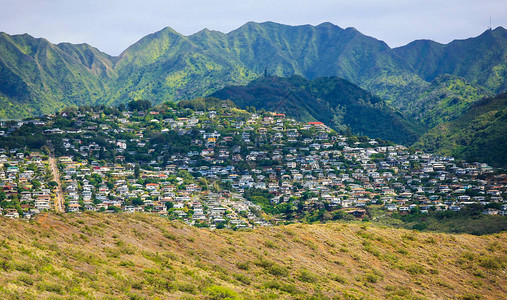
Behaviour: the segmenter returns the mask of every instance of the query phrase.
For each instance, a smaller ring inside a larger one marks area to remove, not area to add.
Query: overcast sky
[[[417,39],[431,39],[445,44],[455,39],[462,39],[479,35],[489,27],[491,16],[493,28],[500,26],[507,28],[507,0],[164,0],[82,0],[0,0],[0,30],[9,34],[27,33],[36,37],[43,37],[54,43],[64,42],[79,43],[87,43],[110,55],[118,55],[130,45],[144,36],[168,26],[185,35],[190,35],[204,28],[221,31],[226,33],[249,21],[271,21],[292,25],[310,24],[315,25],[325,22],[330,22],[343,28],[354,27],[365,34],[387,42],[392,47],[400,46]]]

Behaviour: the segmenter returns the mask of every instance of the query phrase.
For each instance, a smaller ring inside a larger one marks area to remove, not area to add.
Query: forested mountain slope
[[[116,73],[113,68],[113,62],[111,57],[86,44],[76,45],[66,43],[55,45],[44,39],[32,37],[26,34],[11,36],[0,32],[0,117],[17,117],[31,115],[39,115],[45,113],[51,113],[64,106],[92,104],[104,95],[108,87],[116,77]]]
[[[475,161],[486,162],[494,166],[507,168],[507,94],[502,94],[497,97],[482,100],[474,104],[464,115],[453,121],[440,124],[428,132],[417,142],[415,146],[424,150],[424,151],[437,152],[470,161]]]
[[[333,128],[344,133],[349,129],[354,133],[365,135],[375,138],[380,138],[406,144],[413,143],[422,132],[422,126],[418,125],[416,121],[406,118],[384,101],[346,80],[336,77],[327,77],[308,80],[300,76],[295,76],[288,78],[271,76],[264,78],[260,78],[245,86],[238,86],[228,87],[213,94],[213,96],[223,99],[230,99],[242,108],[253,107],[286,114],[300,121],[320,121]]]

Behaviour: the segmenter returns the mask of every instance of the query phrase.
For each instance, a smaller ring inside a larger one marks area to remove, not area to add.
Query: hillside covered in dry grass
[[[328,299],[433,299],[437,298],[492,299],[506,299],[507,233],[485,236],[459,235],[414,232],[400,229],[382,228],[364,224],[339,223],[316,225],[293,225],[256,229],[252,231],[206,230],[188,226],[147,214],[88,214],[66,215],[47,214],[29,222],[0,218],[0,299],[28,298],[175,299],[220,299],[229,298],[248,299],[299,298]]]

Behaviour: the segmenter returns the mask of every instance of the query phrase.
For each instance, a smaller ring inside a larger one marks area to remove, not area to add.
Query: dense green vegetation
[[[339,76],[359,85],[398,105],[401,110],[413,100],[434,89],[430,85],[439,75],[450,74],[463,77],[468,83],[480,86],[491,93],[505,90],[505,48],[505,29],[499,28],[467,41],[459,41],[446,45],[440,45],[442,51],[425,51],[424,43],[415,42],[404,47],[391,49],[383,42],[364,35],[353,28],[343,29],[327,22],[316,26],[288,26],[271,22],[259,23],[250,22],[228,34],[205,30],[190,36],[183,36],[168,27],[142,39],[121,54],[115,66],[122,82],[104,101],[120,101],[131,98],[145,98],[155,102],[176,99],[192,98],[209,94],[231,84],[244,84],[267,71],[269,75],[288,76],[298,74],[310,79],[326,76]],[[435,70],[428,71],[421,67],[434,64]],[[449,61],[444,57],[453,57]],[[443,64],[446,68],[437,68]],[[471,59],[474,63],[469,67]]]
[[[504,94],[495,98],[485,99],[476,103],[462,116],[454,121],[443,123],[437,126],[424,135],[414,146],[430,152],[438,152],[471,161],[479,161],[486,162],[499,167],[507,168],[507,155],[505,149],[507,149],[507,96]]]
[[[91,104],[103,96],[106,89],[116,78],[111,57],[86,44],[76,45],[66,43],[54,45],[44,39],[36,39],[26,34],[10,36],[0,32],[0,118],[17,117],[53,113],[64,106]]]
[[[503,92],[507,87],[506,74],[507,42],[507,30],[501,27],[492,30],[488,30],[477,37],[464,40],[456,40],[446,45],[426,40],[415,41],[405,46],[394,49],[394,52],[400,56],[414,71],[419,76],[425,80],[431,81],[440,75],[447,74],[452,74],[464,78],[471,83],[480,85],[495,93]]]
[[[356,134],[366,135],[373,138],[379,138],[391,140],[400,143],[411,143],[415,141],[423,129],[416,121],[406,118],[385,102],[370,93],[343,79],[335,77],[320,78],[313,80],[308,80],[300,76],[295,76],[288,78],[282,78],[274,76],[256,79],[247,86],[228,87],[212,95],[224,99],[230,99],[241,108],[254,107],[258,110],[262,109],[286,114],[300,121],[320,121],[340,132],[345,133],[349,130]]]
[[[400,107],[403,113],[416,119],[423,123],[428,128],[432,128],[440,123],[453,120],[459,117],[470,108],[473,103],[487,96],[492,96],[492,94],[480,86],[469,83],[466,79],[450,75],[441,75],[433,80],[431,84],[422,92],[418,94],[415,90],[412,98],[399,98],[390,103],[396,107]]]

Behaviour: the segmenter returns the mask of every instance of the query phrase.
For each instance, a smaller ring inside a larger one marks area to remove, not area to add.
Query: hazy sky
[[[43,37],[54,43],[65,42],[90,44],[111,55],[117,55],[130,45],[144,36],[168,26],[185,35],[190,35],[204,28],[221,31],[226,33],[249,21],[271,21],[292,25],[310,24],[315,25],[325,22],[331,22],[343,28],[354,27],[365,34],[387,42],[392,47],[400,46],[416,39],[430,39],[443,43],[447,43],[453,40],[477,36],[488,28],[491,16],[493,28],[500,26],[507,28],[507,0],[219,0],[82,0],[0,0],[0,30],[9,34],[27,33],[36,37]]]

